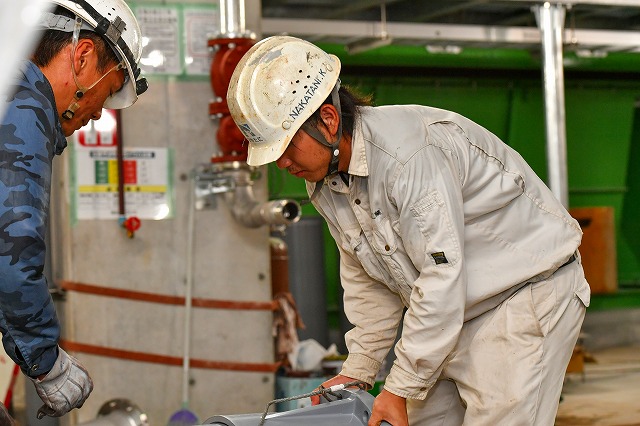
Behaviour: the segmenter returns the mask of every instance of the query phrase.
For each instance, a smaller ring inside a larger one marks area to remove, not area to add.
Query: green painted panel
[[[422,46],[405,46],[395,45],[383,47],[355,55],[349,55],[342,44],[318,43],[319,47],[339,57],[344,66],[403,67],[455,68],[460,69],[540,70],[542,66],[539,55],[523,49],[502,49],[464,48],[458,54],[438,53],[430,53]],[[634,73],[640,71],[640,54],[633,52],[611,52],[603,57],[579,57],[573,52],[564,52],[564,68],[569,71],[616,72],[625,72]]]
[[[638,165],[640,161],[640,106],[636,106],[633,115],[633,126],[631,132],[629,154],[627,160],[626,192],[623,199],[620,216],[618,238],[619,255],[618,259],[620,280],[640,288],[640,169]]]
[[[455,80],[451,81],[445,79],[429,80],[412,79],[384,81],[376,87],[374,94],[375,104],[380,105],[403,104],[420,104],[454,111],[484,125],[488,129],[500,137],[504,138],[507,130],[505,119],[509,112],[510,100],[506,85],[494,86],[491,82],[485,85],[480,84],[476,81]]]
[[[626,88],[568,87],[565,94],[566,112],[567,142],[568,161],[571,166],[568,171],[570,185],[580,187],[621,187],[625,184],[627,168],[627,154],[629,149],[634,109],[634,91],[630,91]],[[637,88],[635,94],[640,94]]]
[[[519,82],[514,85],[509,120],[509,132],[504,141],[516,150],[531,166],[541,178],[545,181],[547,172],[546,159],[543,96],[539,85],[530,84],[526,82]]]
[[[345,50],[343,45],[335,44],[319,43],[318,46],[328,52],[337,55],[344,65],[367,66],[412,66],[469,68],[516,69],[540,69],[540,63],[539,59],[526,50],[518,49],[488,49],[468,48],[464,49],[458,54],[430,53],[422,46],[404,46],[398,45],[382,47],[355,55],[349,55]]]
[[[604,294],[592,295],[589,310],[593,310],[598,311],[615,309],[636,308],[640,305],[640,291],[631,289],[632,290],[622,290],[615,294]]]

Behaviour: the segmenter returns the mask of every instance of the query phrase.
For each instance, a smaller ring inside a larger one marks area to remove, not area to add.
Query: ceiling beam
[[[355,1],[345,2],[343,7],[334,8],[332,12],[328,13],[326,17],[328,19],[337,19],[370,9],[380,10],[382,4],[389,5],[403,1],[405,0],[361,0]]]
[[[386,33],[395,40],[402,39],[412,41],[426,42],[477,43],[524,44],[541,43],[539,28],[529,27],[487,26],[440,24],[418,24],[394,22],[387,22]],[[345,43],[354,39],[373,38],[379,37],[381,29],[379,21],[347,21],[262,18],[261,24],[263,35],[287,34],[300,37],[329,37],[333,39],[344,39]],[[640,32],[630,31],[574,29],[566,29],[564,37],[565,43],[589,48],[591,46],[610,46],[620,48],[637,48],[640,44]]]
[[[471,0],[462,2],[443,5],[439,3],[419,2],[415,2],[408,7],[402,9],[403,14],[399,14],[397,11],[393,11],[393,21],[427,22],[468,9],[473,6],[476,6],[480,4],[485,4],[489,2],[489,0]]]
[[[558,4],[567,6],[584,5],[618,6],[627,7],[640,7],[640,2],[637,0],[553,0],[549,2],[553,4]],[[501,2],[506,3],[521,3],[540,4],[545,3],[550,1],[546,0],[500,0]]]

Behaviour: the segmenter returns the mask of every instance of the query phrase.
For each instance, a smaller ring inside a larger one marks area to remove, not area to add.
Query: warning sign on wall
[[[118,122],[115,110],[103,109],[100,119],[90,122],[74,134],[74,165],[73,170],[75,215],[75,219],[118,219],[124,216],[136,216],[141,219],[153,219],[158,220],[172,217],[173,211],[172,200],[170,151],[166,148],[125,148],[118,154]]]
[[[136,216],[141,219],[153,219],[158,220],[172,217],[173,209],[172,200],[170,151],[166,148],[125,148],[118,155],[117,124],[115,113],[110,110],[104,110],[100,120],[92,121],[74,134],[74,189],[75,219],[118,219],[122,216]]]
[[[76,219],[117,219],[120,215],[120,196],[119,180],[121,175],[123,180],[124,212],[127,217],[133,215],[143,219],[164,219],[172,216],[171,194],[169,182],[169,154],[166,148],[124,148],[122,160],[117,159],[116,147],[87,147],[77,143],[75,152],[76,174]]]

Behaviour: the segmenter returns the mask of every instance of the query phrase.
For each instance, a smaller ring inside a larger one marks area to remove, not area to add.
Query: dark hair
[[[343,135],[352,136],[353,134],[354,123],[358,113],[358,107],[372,105],[372,95],[365,95],[358,92],[354,89],[348,86],[341,86],[339,90],[339,94],[342,117],[342,131]],[[320,109],[317,109],[308,120],[312,124],[315,126],[321,122]],[[331,96],[330,94],[329,96],[322,104],[333,104]]]
[[[37,66],[42,67],[47,66],[60,51],[72,42],[73,33],[56,30],[44,30],[41,38],[32,56],[32,60]],[[120,62],[115,52],[101,36],[94,32],[86,30],[81,30],[79,37],[81,39],[91,39],[96,47],[96,51],[98,59],[97,68],[101,72],[106,71],[107,67],[113,63]],[[65,8],[58,6],[52,13],[65,16],[75,20],[75,15]]]

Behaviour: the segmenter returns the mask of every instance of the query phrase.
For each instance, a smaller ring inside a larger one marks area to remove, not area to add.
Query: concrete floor
[[[595,362],[585,362],[584,374],[572,373],[567,375],[563,391],[563,398],[558,411],[556,426],[640,426],[640,345],[628,347],[612,348],[589,353]]]

